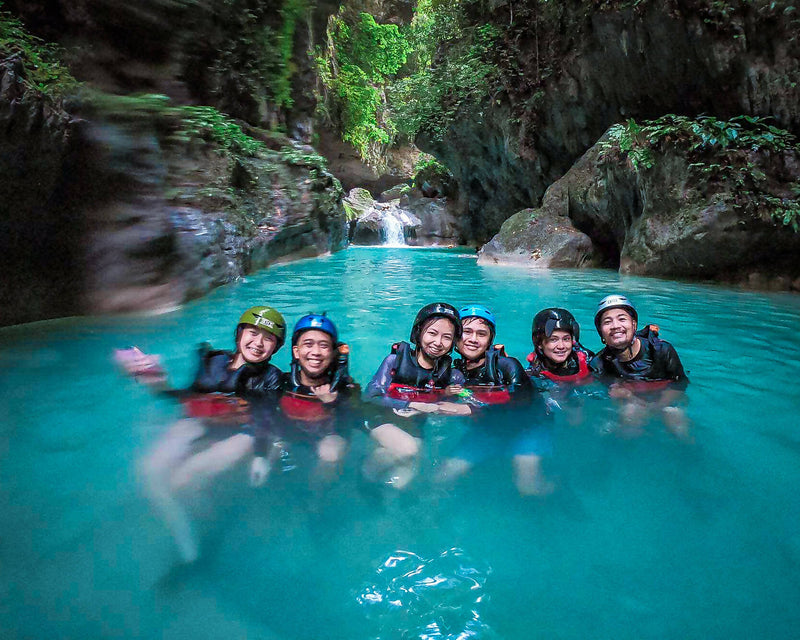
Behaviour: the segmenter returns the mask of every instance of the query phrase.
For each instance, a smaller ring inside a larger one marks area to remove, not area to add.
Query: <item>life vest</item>
[[[213,350],[209,344],[205,343],[199,347],[200,365],[190,390],[200,393],[239,393],[245,390],[249,381],[265,374],[272,366],[267,362],[255,364],[246,363],[237,369],[228,369],[235,355],[229,351]]]
[[[449,384],[451,368],[451,359],[448,355],[437,359],[433,370],[427,370],[420,366],[410,345],[405,342],[400,342],[393,345],[392,352],[395,356],[395,366],[391,371],[392,380],[387,391],[388,397],[400,400],[433,403],[443,400],[444,388]]]
[[[498,361],[501,356],[506,357],[503,344],[497,344],[485,354],[486,361],[482,367],[483,370],[478,383],[465,382],[465,388],[469,390],[475,400],[481,403],[491,405],[510,403],[511,394],[507,386],[496,382],[500,377],[498,370]]]
[[[491,405],[504,404],[510,402],[511,398],[510,392],[506,386],[502,385],[476,385],[466,387],[477,401],[482,403]]]
[[[193,395],[182,400],[184,411],[187,416],[193,418],[201,418],[209,421],[229,424],[233,423],[242,424],[248,421],[248,403],[243,399],[231,394],[213,393]]]
[[[288,418],[304,422],[319,422],[330,418],[332,414],[332,407],[326,405],[306,387],[301,387],[296,390],[288,391],[284,391],[281,396],[279,402],[279,406],[284,415]]]
[[[292,362],[289,374],[289,383],[288,388],[284,388],[278,403],[281,410],[285,416],[291,419],[306,423],[320,422],[332,418],[334,409],[331,403],[326,404],[305,385],[300,382],[300,369],[296,362]],[[348,372],[349,348],[347,344],[341,343],[337,346],[338,353],[326,375],[330,381],[330,391],[339,391],[340,386],[348,384],[350,380]]]
[[[535,367],[535,374],[544,376],[556,382],[567,382],[575,384],[584,384],[591,381],[592,372],[589,366],[586,352],[581,349],[573,349],[578,362],[578,370],[575,374],[561,375],[557,374],[540,365]],[[534,365],[539,359],[539,355],[535,351],[530,353],[527,357],[528,362]]]
[[[623,368],[623,363],[610,353],[603,357],[623,380],[617,383],[635,393],[658,392],[671,386],[676,381],[669,379],[658,379],[650,380],[645,378],[654,366],[650,360],[650,366],[639,373],[634,373]],[[659,325],[649,324],[636,332],[635,336],[641,340],[641,350],[647,350],[649,356],[655,349],[655,343],[659,342]],[[638,378],[633,376],[643,376]]]

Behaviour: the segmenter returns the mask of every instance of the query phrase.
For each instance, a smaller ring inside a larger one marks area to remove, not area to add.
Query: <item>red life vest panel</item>
[[[466,387],[477,401],[490,405],[504,404],[510,402],[511,395],[507,387],[499,385],[475,385]]]
[[[435,403],[444,400],[444,389],[437,388],[433,387],[429,388],[418,388],[410,386],[406,384],[392,382],[389,386],[387,393],[388,397],[399,400],[420,402],[425,403]]]
[[[559,375],[552,372],[543,367],[540,370],[540,374],[556,382],[569,382],[579,384],[587,383],[591,381],[591,371],[588,364],[586,353],[580,350],[576,350],[575,354],[578,360],[579,366],[578,373],[567,375]],[[537,358],[536,352],[531,352],[527,357],[528,362],[533,363]]]
[[[635,393],[643,393],[660,391],[669,387],[673,380],[626,380],[615,383]]]
[[[331,413],[331,409],[324,404],[317,396],[297,393],[289,391],[285,391],[281,396],[279,402],[279,406],[286,417],[303,422],[320,422],[330,417]]]
[[[217,393],[211,393],[192,396],[182,401],[185,413],[188,417],[228,423],[243,423],[247,421],[248,417],[247,411],[248,405],[246,401],[236,396]]]

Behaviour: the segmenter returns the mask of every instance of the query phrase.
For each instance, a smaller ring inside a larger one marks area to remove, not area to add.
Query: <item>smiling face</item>
[[[237,343],[237,351],[244,361],[251,364],[258,364],[267,361],[275,351],[278,342],[276,336],[266,330],[258,328],[252,325],[244,325],[241,329]]]
[[[554,330],[549,337],[545,337],[542,341],[541,348],[543,355],[551,361],[557,364],[562,364],[568,359],[572,352],[573,346],[573,340],[572,336],[569,332],[562,330]]]
[[[292,348],[293,357],[297,361],[303,375],[312,380],[322,377],[332,364],[335,354],[333,340],[328,333],[317,330],[307,330],[302,333],[296,343]]]
[[[636,323],[630,313],[624,309],[620,308],[613,308],[604,312],[601,317],[599,326],[601,337],[606,344],[613,349],[620,351],[626,349],[633,343],[636,329]]]
[[[491,325],[483,319],[475,317],[467,317],[462,324],[462,335],[458,342],[457,349],[460,354],[467,360],[474,361],[478,361],[482,359],[491,344],[492,334]]]
[[[443,318],[434,318],[427,321],[423,325],[420,332],[420,336],[418,341],[419,351],[424,357],[431,361],[449,353],[452,348],[455,335],[455,328],[453,324],[450,320]]]

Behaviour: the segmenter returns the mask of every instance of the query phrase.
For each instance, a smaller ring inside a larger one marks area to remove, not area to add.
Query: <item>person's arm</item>
[[[688,376],[686,374],[677,352],[671,344],[661,341],[660,348],[659,358],[662,364],[662,369],[661,373],[665,379],[671,380],[672,384],[660,394],[658,404],[662,407],[676,406],[684,403],[686,398],[685,392],[689,382]]]
[[[408,409],[410,402],[403,400],[395,399],[388,396],[389,387],[392,381],[392,372],[396,363],[396,358],[395,354],[389,354],[383,361],[381,365],[367,386],[365,393],[365,398],[368,402],[392,409]]]
[[[411,402],[410,407],[418,410],[445,415],[451,415],[466,416],[472,414],[472,408],[470,405],[458,402],[446,401],[441,401],[422,408],[417,408],[418,403]],[[463,387],[466,381],[464,373],[452,367],[448,382],[448,386],[453,387]],[[430,411],[428,407],[435,407],[435,411]]]

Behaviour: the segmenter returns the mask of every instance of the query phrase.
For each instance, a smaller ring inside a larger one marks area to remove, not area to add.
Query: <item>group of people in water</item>
[[[596,355],[581,345],[579,324],[569,310],[553,307],[538,312],[532,322],[532,348],[526,368],[496,343],[497,319],[488,307],[474,303],[459,310],[443,301],[426,305],[416,314],[408,341],[395,342],[363,392],[348,372],[349,351],[332,320],[322,313],[300,317],[290,335],[291,365],[285,373],[269,362],[287,339],[287,324],[279,311],[268,306],[254,306],[243,313],[235,329],[235,351],[216,351],[206,344],[200,348],[198,372],[188,390],[170,388],[158,358],[135,349],[118,352],[117,359],[127,373],[158,391],[181,400],[186,417],[172,426],[144,459],[141,468],[150,497],[161,510],[186,562],[199,555],[191,522],[176,493],[183,488],[199,485],[248,458],[250,483],[259,487],[287,449],[303,441],[315,449],[320,474],[332,476],[345,456],[353,429],[364,430],[376,444],[362,466],[365,478],[403,489],[415,477],[426,427],[433,421],[460,421],[463,434],[450,455],[437,468],[436,479],[451,482],[488,456],[504,453],[511,459],[516,487],[522,495],[544,495],[554,488],[542,473],[542,461],[552,449],[550,423],[555,412],[571,415],[580,410],[582,387],[601,385],[617,407],[620,434],[635,435],[655,415],[678,437],[688,438],[684,393],[688,380],[674,346],[659,338],[655,325],[640,327],[637,309],[625,296],[616,294],[603,297],[593,319],[604,348]]]

